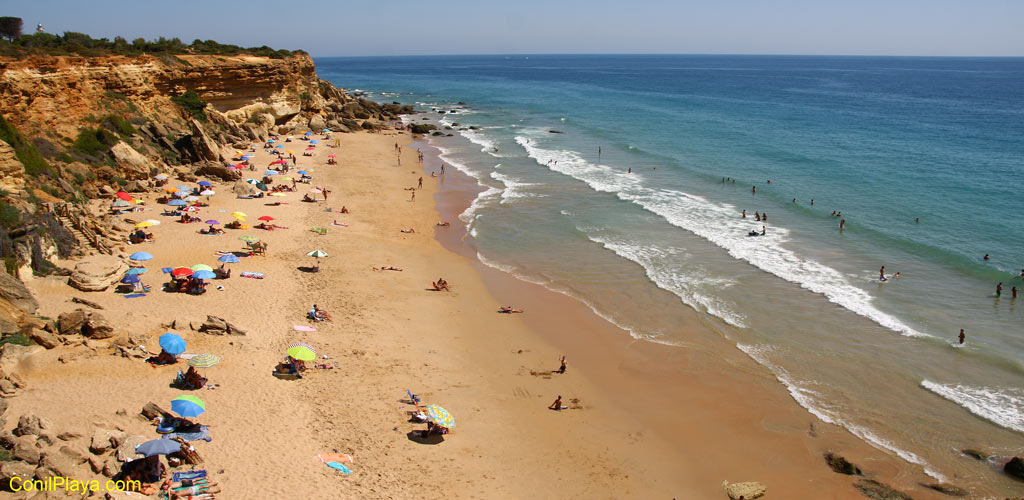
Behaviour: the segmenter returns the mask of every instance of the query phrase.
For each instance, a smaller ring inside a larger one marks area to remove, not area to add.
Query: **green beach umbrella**
[[[317,249],[319,250],[314,250],[305,254],[308,256],[319,258],[324,258],[328,257],[328,253],[324,251]]]
[[[211,266],[202,264],[198,264],[191,267],[192,271],[199,271],[203,270],[208,271],[212,271],[213,269]]]
[[[240,240],[245,242],[247,243],[251,243],[260,242],[259,238],[251,235],[246,235],[239,238]]]
[[[190,395],[184,395],[176,398],[171,401],[171,410],[183,417],[196,417],[205,412],[206,408],[205,402],[194,396]]]
[[[294,343],[289,346],[286,353],[292,358],[303,361],[311,361],[316,359],[317,353],[313,347],[305,343]]]

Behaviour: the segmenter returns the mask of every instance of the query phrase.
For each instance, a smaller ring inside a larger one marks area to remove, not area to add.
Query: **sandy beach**
[[[480,264],[462,241],[463,229],[457,218],[475,187],[450,168],[444,179],[429,176],[440,164],[434,151],[405,134],[342,134],[340,149],[321,147],[312,158],[299,156],[298,165],[330,191],[327,201],[300,202],[305,186],[280,198],[236,199],[227,183],[213,182],[216,194],[198,216],[228,222],[232,211],[245,211],[251,224],[265,214],[287,230],[228,230],[221,236],[199,235],[202,224],[181,224],[160,216],[155,193],[147,197],[146,211],[123,216],[134,220],[167,219],[151,229],[156,240],[131,247],[155,255],[142,279],[154,289],[148,296],[129,300],[111,292],[79,293],[58,277],[33,279],[27,284],[40,303],[40,314],[52,318],[83,306],[69,300],[78,296],[98,303],[118,334],[145,339],[146,349],[156,355],[158,335],[172,330],[187,339],[187,353],[213,353],[224,360],[204,373],[216,387],[192,392],[208,404],[198,421],[210,427],[212,441],[193,443],[226,498],[726,498],[721,482],[761,481],[769,499],[863,499],[852,478],[831,472],[822,457],[827,450],[840,453],[865,470],[865,475],[922,499],[942,497],[920,484],[936,482],[918,469],[869,446],[842,429],[820,422],[796,404],[775,377],[738,351],[696,315],[679,329],[693,332],[684,349],[635,340],[572,299],[518,280]],[[28,386],[9,401],[8,416],[35,413],[61,432],[79,433],[66,444],[88,455],[89,439],[98,428],[157,438],[153,425],[137,415],[148,401],[166,407],[182,392],[169,386],[181,364],[157,367],[121,356],[103,341],[78,341],[36,354],[17,367]],[[205,264],[217,267],[217,251],[241,251],[246,233],[268,243],[268,255],[241,258],[229,279],[215,281],[201,296],[160,292],[161,268]],[[426,425],[409,421],[406,389],[450,411],[458,424],[451,434],[424,440],[416,435]],[[310,370],[301,380],[280,380],[270,374],[291,342],[309,342],[333,369]],[[191,330],[209,315],[220,317],[248,331],[244,336],[213,336]],[[352,455],[350,476],[327,467],[316,458],[326,452]],[[331,314],[334,321],[312,324],[304,318],[314,303]],[[301,269],[316,262],[304,254],[316,248],[328,253],[317,274]],[[452,285],[451,292],[429,290],[439,276]],[[261,171],[271,157],[258,148],[254,162]],[[509,304],[527,311],[523,314],[500,314],[497,307]],[[561,354],[569,358],[567,373],[555,374]],[[568,410],[546,409],[559,394]],[[263,273],[264,279],[239,278],[240,271]],[[338,166],[326,165],[328,153],[338,154]],[[427,154],[424,165],[417,162],[416,146]],[[295,331],[294,325],[316,326],[313,332]],[[395,144],[402,145],[401,165],[396,161]],[[410,197],[421,176],[423,188]],[[374,270],[393,265],[402,271]]]

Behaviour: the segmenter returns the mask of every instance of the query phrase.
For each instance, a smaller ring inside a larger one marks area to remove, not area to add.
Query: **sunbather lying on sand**
[[[217,484],[209,482],[205,477],[201,479],[189,480],[178,482],[165,481],[161,486],[160,489],[167,498],[171,500],[182,499],[194,499],[213,498],[212,494],[222,492]],[[148,494],[155,493],[155,489],[149,492],[143,491],[141,493]]]
[[[434,289],[438,291],[450,291],[448,283],[442,278],[438,278],[437,282],[432,282]]]
[[[173,364],[177,362],[177,360],[175,356],[162,349],[160,353],[156,356],[148,358],[147,361],[148,362],[155,365],[164,365]]]
[[[451,225],[450,222],[446,221],[441,221],[436,224],[436,225],[440,227],[448,227]]]
[[[415,230],[412,228],[408,228],[410,229],[401,229],[400,232],[405,233],[415,233]]]
[[[499,308],[499,312],[504,313],[522,313],[523,311],[524,310],[517,309],[511,306],[502,306]]]
[[[376,270],[385,271],[385,270],[392,271],[403,271],[401,270],[403,269],[392,266],[382,266],[378,269],[379,268],[373,268],[376,272]]]

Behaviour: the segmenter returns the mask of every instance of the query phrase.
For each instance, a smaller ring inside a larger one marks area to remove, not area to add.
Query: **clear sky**
[[[197,38],[248,46],[268,45],[275,48],[303,49],[315,56],[408,55],[435,54],[644,53],[986,56],[1024,56],[1024,0],[677,0],[438,0],[277,1],[179,0],[0,0],[0,15],[23,17],[26,33],[41,22],[48,32],[78,31],[97,37],[178,37],[187,43]]]

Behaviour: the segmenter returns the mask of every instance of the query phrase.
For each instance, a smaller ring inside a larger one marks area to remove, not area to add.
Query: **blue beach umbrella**
[[[205,270],[201,270],[193,273],[192,277],[198,279],[212,279],[216,278],[215,273]]]
[[[309,143],[312,144],[318,144],[319,142],[318,140],[314,139],[315,140],[310,140]]]
[[[330,133],[331,131],[330,129],[326,128],[321,132],[326,133]]]
[[[121,279],[121,283],[127,284],[131,284],[138,283],[140,280],[139,276],[138,276],[134,274],[128,274]]]
[[[284,145],[279,145],[275,146],[275,149],[283,149],[284,147]]]
[[[308,171],[302,170],[298,170],[300,171],[296,172],[302,175],[310,175]]]
[[[163,438],[146,442],[136,446],[135,450],[137,454],[141,454],[147,457],[158,455],[165,455],[181,451],[181,446],[179,442]]]
[[[199,181],[197,184],[201,186],[211,186],[212,184],[211,182],[203,180],[204,181]]]
[[[129,269],[126,273],[128,275],[138,275],[143,274],[148,271],[147,270],[146,268],[131,268],[133,269]]]
[[[274,143],[275,141],[275,139],[268,139],[267,142],[270,143]]]
[[[309,136],[313,135],[313,133],[308,131],[304,133],[305,136]]]
[[[159,344],[163,350],[171,354],[175,355],[183,353],[186,349],[186,341],[179,335],[172,333],[165,333],[159,337]]]
[[[236,256],[232,254],[227,254],[222,256],[217,259],[219,262],[226,263],[237,263],[241,260]]]
[[[180,396],[171,401],[171,410],[183,417],[197,417],[205,412],[205,402],[194,396],[188,395]]]
[[[277,171],[273,170],[266,170],[264,173],[264,175],[268,176],[277,175],[278,173]]]
[[[182,190],[188,190],[189,188],[189,186],[185,185],[179,185],[178,184],[177,189]]]
[[[176,199],[168,202],[167,205],[172,206],[184,206],[188,204],[189,203],[185,201],[180,199]]]
[[[136,252],[129,256],[130,259],[136,261],[147,261],[153,259],[152,255],[146,252]]]

